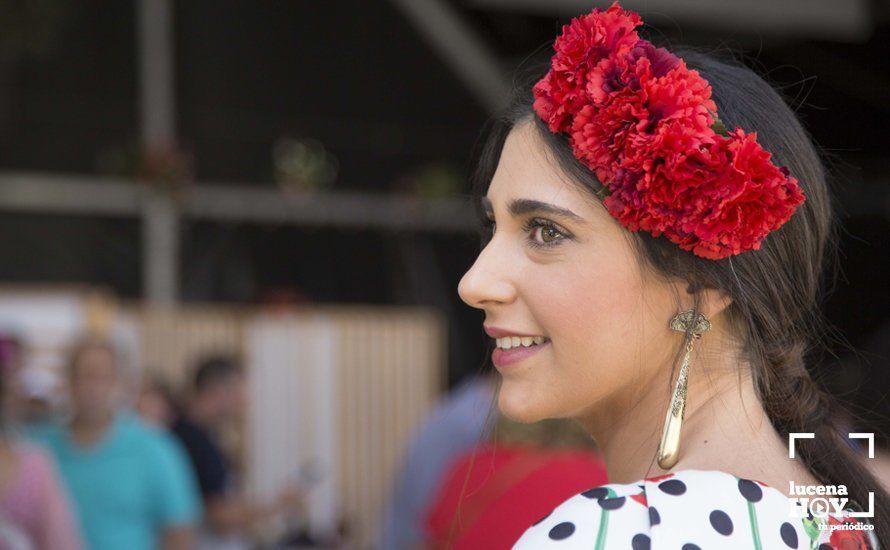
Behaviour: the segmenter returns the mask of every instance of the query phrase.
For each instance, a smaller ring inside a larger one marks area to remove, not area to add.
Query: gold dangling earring
[[[687,394],[687,380],[689,363],[694,341],[700,338],[702,333],[711,329],[711,323],[700,313],[694,319],[692,309],[680,313],[671,319],[669,325],[670,329],[686,333],[688,328],[692,327],[690,331],[691,337],[687,337],[684,356],[677,381],[666,416],[661,440],[658,448],[657,459],[658,464],[662,469],[667,470],[674,466],[679,458],[680,433],[684,416]]]

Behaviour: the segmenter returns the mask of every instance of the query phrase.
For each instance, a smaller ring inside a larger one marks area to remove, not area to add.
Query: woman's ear
[[[713,288],[704,288],[699,291],[701,303],[700,308],[705,317],[709,319],[713,319],[723,312],[732,302],[732,298],[725,292],[721,290]]]
[[[732,303],[732,299],[725,291],[712,287],[687,281],[675,281],[674,287],[679,293],[680,302],[684,309],[692,309],[692,307],[698,300],[699,310],[707,319],[713,319],[719,315]]]

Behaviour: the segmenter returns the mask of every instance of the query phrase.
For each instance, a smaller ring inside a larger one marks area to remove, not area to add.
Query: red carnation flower
[[[652,127],[663,119],[679,118],[686,119],[695,127],[707,134],[714,121],[710,113],[716,112],[716,105],[712,99],[710,85],[694,70],[688,69],[682,59],[676,66],[663,76],[652,79],[644,80],[642,84],[649,104],[650,118],[649,122]]]
[[[563,31],[554,44],[555,54],[552,61],[552,68],[559,72],[573,72],[593,66],[601,59],[624,47],[632,47],[640,40],[635,30],[642,22],[638,14],[623,10],[616,1],[607,10],[595,9],[589,14],[574,19],[563,27]]]
[[[575,117],[570,132],[577,151],[576,155],[592,168],[608,175],[613,174],[618,167],[634,170],[653,157],[653,152],[664,148],[685,151],[713,138],[714,133],[710,128],[714,121],[710,113],[716,111],[716,106],[710,98],[710,89],[705,81],[693,71],[688,71],[682,61],[660,78],[651,73],[651,63],[648,58],[639,58],[634,73],[635,84],[607,95],[607,100],[598,106],[593,102],[581,109]],[[669,120],[672,125],[668,132],[664,129]],[[588,82],[597,83],[599,77],[595,77]]]
[[[657,48],[645,40],[638,40],[634,46],[624,45],[608,56],[600,60],[587,76],[586,90],[594,104],[603,104],[613,93],[629,88],[633,90],[639,89],[641,80],[647,77],[660,77],[664,75],[680,62],[679,58],[662,48]]]
[[[635,30],[641,23],[638,15],[621,9],[615,1],[607,11],[596,9],[564,26],[562,35],[556,39],[550,72],[533,87],[535,112],[546,122],[551,131],[568,133],[575,157],[593,171],[609,191],[603,202],[612,216],[631,231],[647,230],[657,237],[663,234],[671,241],[701,257],[717,259],[760,247],[762,238],[785,223],[804,200],[796,179],[770,161],[771,155],[757,144],[755,133],[717,131],[716,107],[708,82],[676,56],[638,37]]]
[[[576,18],[563,27],[563,31],[554,44],[555,53],[552,59],[550,72],[532,88],[535,98],[534,109],[554,133],[564,131],[570,126],[570,118],[589,100],[584,89],[588,71],[604,57],[619,48],[629,48],[640,40],[634,29],[642,22],[637,14],[625,11],[616,2],[604,12],[598,8],[585,16]]]
[[[637,43],[631,51],[630,56],[635,60],[643,58],[647,59],[651,67],[652,74],[657,77],[661,77],[676,66],[681,59],[664,48],[658,48],[649,42],[641,39]]]
[[[601,106],[619,92],[629,89],[634,90],[639,88],[639,78],[636,72],[636,62],[628,57],[630,49],[625,53],[602,58],[586,75],[586,81],[585,90],[589,97],[592,105]]]
[[[711,259],[718,259],[747,250],[757,250],[765,236],[785,223],[804,199],[795,179],[789,176],[770,162],[770,154],[756,143],[756,134],[746,134],[738,128],[727,138],[719,138],[715,146],[719,152],[714,161],[725,155],[725,169],[715,171],[712,165],[698,174],[706,178],[710,175],[716,176],[704,185],[697,186],[694,192],[678,199],[686,204],[690,216],[674,226],[675,232],[667,235],[669,239],[699,256]],[[677,166],[668,179],[696,182],[696,177],[683,169]],[[670,185],[665,181],[656,185],[666,197],[673,192]],[[691,158],[696,166],[704,157],[698,154]]]
[[[603,182],[610,182],[614,177],[614,172],[619,168],[628,142],[640,120],[646,118],[645,99],[639,94],[628,92],[614,95],[611,102],[600,110],[591,105],[587,105],[575,116],[571,130],[571,140],[576,156],[596,173]]]
[[[550,130],[555,133],[564,131],[570,125],[572,116],[585,105],[587,101],[582,88],[564,78],[559,77],[552,70],[533,87],[534,100],[534,110],[547,123]]]
[[[615,171],[613,182],[609,185],[610,193],[604,200],[604,204],[610,213],[614,217],[623,225],[632,231],[639,230],[647,221],[648,214],[645,208],[644,195],[637,186],[645,174],[640,171],[630,171],[620,168]]]

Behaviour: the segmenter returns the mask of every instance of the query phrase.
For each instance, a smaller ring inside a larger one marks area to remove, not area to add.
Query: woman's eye
[[[565,238],[570,238],[570,235],[548,220],[538,219],[531,219],[526,224],[525,230],[531,232],[529,243],[533,246],[541,247],[556,246]]]
[[[562,237],[561,233],[557,230],[551,227],[538,227],[536,230],[536,234],[539,236],[541,241],[547,243],[555,241]]]
[[[559,245],[562,240],[572,238],[572,235],[549,220],[538,218],[534,218],[526,221],[522,225],[522,229],[527,238],[527,242],[530,246],[540,248],[552,247]],[[494,219],[488,218],[482,222],[482,239],[483,245],[487,244],[492,238],[497,229],[497,225]]]

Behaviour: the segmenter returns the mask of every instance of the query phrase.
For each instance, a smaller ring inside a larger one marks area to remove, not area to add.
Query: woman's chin
[[[537,400],[523,392],[515,391],[515,388],[511,388],[509,382],[504,382],[500,389],[498,397],[498,407],[501,413],[509,419],[515,422],[530,424],[547,418],[546,412],[537,406]]]

